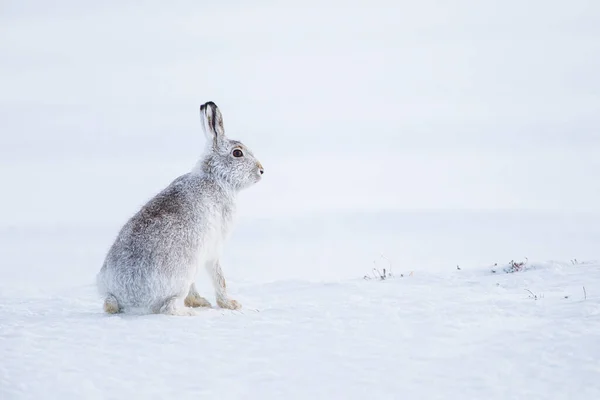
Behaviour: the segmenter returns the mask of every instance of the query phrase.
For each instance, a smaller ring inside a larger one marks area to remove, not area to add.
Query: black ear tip
[[[218,109],[217,105],[212,101],[208,101],[200,106],[200,111],[203,111],[207,109]]]
[[[216,104],[212,101],[209,101],[200,107],[204,109],[206,108],[210,108],[214,109],[218,108]]]

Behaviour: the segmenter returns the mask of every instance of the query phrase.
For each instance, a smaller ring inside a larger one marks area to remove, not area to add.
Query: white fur
[[[217,302],[220,307],[235,309],[241,307],[237,301],[229,298],[220,261],[225,242],[231,230],[237,192],[260,181],[263,169],[250,150],[240,142],[225,138],[221,112],[214,103],[209,102],[200,107],[201,122],[207,139],[206,151],[192,171],[179,177],[153,198],[125,224],[109,251],[97,278],[98,288],[106,299],[104,307],[107,312],[125,312],[137,310],[174,315],[194,315],[195,311],[185,306],[198,307],[210,306],[209,302],[198,294],[194,283],[199,270],[207,271],[213,285]],[[244,152],[242,157],[233,156],[235,148]]]

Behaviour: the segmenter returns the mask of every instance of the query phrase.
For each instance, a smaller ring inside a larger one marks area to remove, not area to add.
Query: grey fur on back
[[[214,102],[209,102],[201,106],[200,113],[207,139],[206,152],[192,171],[177,178],[167,187],[150,200],[124,225],[110,249],[97,278],[98,288],[106,298],[116,299],[119,311],[139,309],[157,313],[181,314],[182,307],[180,303],[195,291],[194,282],[199,269],[205,268],[212,279],[219,306],[230,308],[237,308],[238,303],[228,298],[225,282],[219,261],[224,242],[231,230],[237,192],[259,181],[263,172],[262,165],[242,143],[225,138],[221,114]]]

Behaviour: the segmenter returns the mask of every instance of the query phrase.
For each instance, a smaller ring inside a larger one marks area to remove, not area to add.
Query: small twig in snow
[[[528,297],[535,299],[533,300],[536,300],[538,299],[538,296],[530,290],[528,289],[526,289],[524,290],[528,292],[532,295]]]
[[[389,272],[388,274],[390,277],[393,276],[392,271],[392,265],[391,260],[390,260],[385,256],[382,254],[381,253],[381,258],[385,259],[388,262],[389,266]]]
[[[585,301],[587,299],[587,295],[586,291],[585,286],[583,286],[584,298]]]
[[[497,263],[494,263],[494,265],[492,269],[491,270],[492,273],[496,273],[497,265]]]
[[[378,280],[386,280],[394,277],[392,270],[392,264],[390,260],[381,253],[381,258],[385,259],[389,265],[389,269],[383,268],[381,272],[377,266],[377,260],[373,261],[374,266],[371,271],[372,278],[368,275],[364,275],[363,278],[365,280],[369,280],[373,279]],[[403,277],[402,273],[400,276]]]

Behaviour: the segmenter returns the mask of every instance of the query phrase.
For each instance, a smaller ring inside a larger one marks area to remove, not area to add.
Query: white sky
[[[194,164],[203,146],[197,106],[211,99],[223,109],[227,134],[248,144],[266,166],[265,180],[243,195],[242,213],[269,215],[347,209],[517,209],[600,213],[600,2],[590,1],[423,1],[303,2],[234,2],[229,6],[212,2],[86,2],[3,1],[0,14],[0,176],[4,186],[0,220],[10,224],[38,221],[56,223],[115,220],[120,222],[149,197]]]

